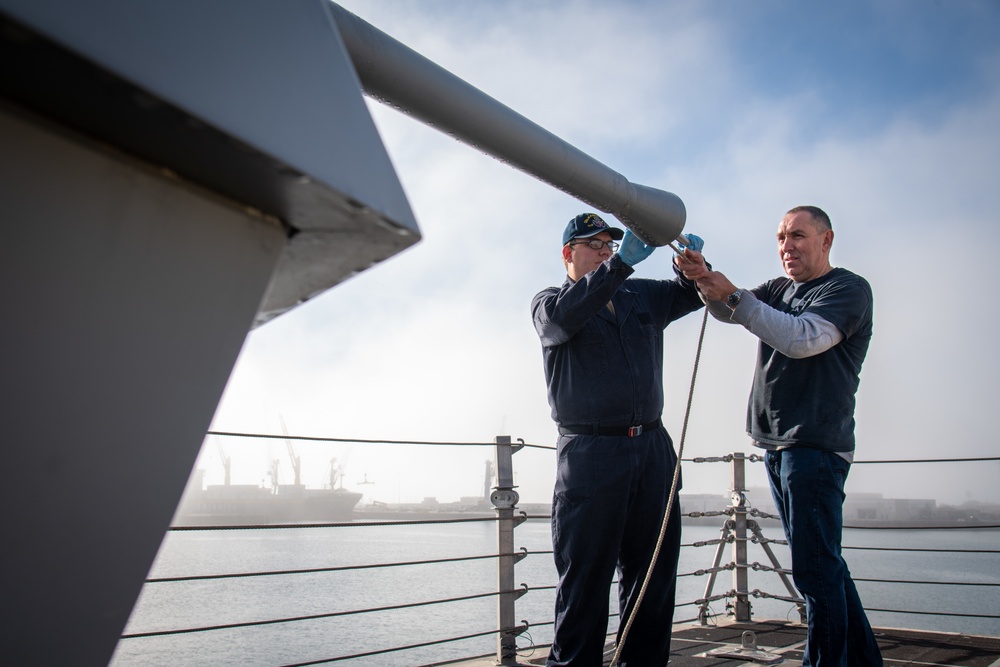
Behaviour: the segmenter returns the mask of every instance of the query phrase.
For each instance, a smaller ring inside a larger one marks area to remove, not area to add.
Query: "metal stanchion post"
[[[739,622],[749,622],[751,618],[751,606],[749,600],[748,576],[747,526],[745,475],[745,454],[741,452],[734,452],[732,460],[731,471],[732,477],[731,494],[734,526],[733,559],[735,567],[733,575],[733,581],[735,593],[734,610],[735,620]]]
[[[497,636],[497,660],[500,665],[517,665],[516,638],[523,630],[515,625],[515,601],[523,594],[523,590],[514,590],[514,567],[524,554],[514,554],[514,528],[525,520],[524,514],[515,518],[514,513],[519,496],[513,483],[512,456],[514,452],[520,450],[523,445],[512,445],[510,436],[497,436],[495,440],[497,461],[497,483],[490,498],[498,516],[498,557],[497,580],[498,591],[497,614],[499,632]]]

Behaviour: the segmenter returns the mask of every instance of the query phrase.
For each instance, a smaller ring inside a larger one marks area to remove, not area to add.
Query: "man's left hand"
[[[621,260],[627,265],[632,266],[644,260],[654,251],[655,247],[646,244],[636,235],[629,228],[625,233],[619,248],[618,254]]]

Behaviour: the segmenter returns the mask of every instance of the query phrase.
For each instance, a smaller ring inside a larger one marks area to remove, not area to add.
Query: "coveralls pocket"
[[[641,324],[637,333],[632,334],[637,337],[630,341],[631,347],[636,351],[637,355],[641,355],[641,363],[650,364],[660,363],[661,352],[663,347],[662,336],[663,331],[651,324]]]
[[[593,437],[576,435],[564,435],[559,438],[557,445],[557,465],[554,495],[558,500],[569,503],[578,503],[591,499],[595,492],[597,476],[597,461]]]

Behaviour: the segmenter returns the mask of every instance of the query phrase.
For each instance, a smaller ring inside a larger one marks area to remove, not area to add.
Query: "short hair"
[[[814,222],[826,230],[832,230],[832,224],[827,213],[818,207],[809,205],[797,206],[789,210],[786,215],[802,212],[806,212],[810,214]]]

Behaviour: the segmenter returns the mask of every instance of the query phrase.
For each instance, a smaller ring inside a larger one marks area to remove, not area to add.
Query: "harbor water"
[[[329,663],[385,667],[421,665],[496,651],[496,596],[496,559],[488,558],[431,564],[354,569],[355,566],[485,556],[496,552],[496,525],[492,522],[241,530],[168,533],[149,577],[155,578],[334,568],[349,569],[319,572],[147,583],[124,633],[129,635],[247,623],[245,627],[121,639],[112,667],[151,666],[324,664],[332,659],[482,633],[480,637]],[[872,625],[1000,636],[1000,619],[937,615],[959,613],[1000,616],[998,587],[964,585],[960,582],[1000,583],[1000,554],[941,551],[901,551],[897,549],[1000,551],[999,530],[845,530],[844,541],[845,554],[855,578],[947,582],[951,584],[857,582],[866,608],[939,613],[934,615],[870,611]],[[550,643],[555,578],[548,520],[528,520],[515,530],[515,545],[530,552],[516,567],[515,581],[531,589],[517,601],[517,619],[529,622],[528,634],[518,638],[518,646]],[[704,596],[708,577],[684,575],[713,565],[717,545],[682,548],[675,622],[695,618],[699,609],[691,602]],[[753,597],[753,617],[798,620],[796,605],[782,600]],[[751,570],[748,588],[787,597],[777,573]],[[681,542],[687,545],[719,538],[721,526],[685,525]],[[721,572],[711,594],[723,594],[733,588],[731,572]],[[750,544],[748,561],[770,564],[760,545]],[[782,566],[789,567],[786,547],[771,545]],[[726,599],[711,603],[711,612],[725,616]],[[780,540],[780,528],[764,526],[765,537]],[[466,600],[432,604],[419,603],[480,595]],[[731,561],[731,547],[726,544],[722,564]],[[415,605],[386,612],[379,607]],[[609,633],[617,627],[617,617],[610,618]],[[609,610],[617,612],[613,594]],[[314,616],[308,620],[273,622]]]

